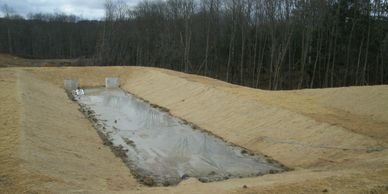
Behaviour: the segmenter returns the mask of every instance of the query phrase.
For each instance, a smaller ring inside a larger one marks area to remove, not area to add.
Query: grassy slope
[[[212,192],[225,193],[280,192],[303,193],[320,192],[326,189],[332,192],[364,192],[368,191],[385,192],[388,176],[388,150],[379,148],[387,147],[388,111],[385,104],[388,100],[388,86],[356,87],[333,89],[272,92],[252,89],[233,85],[207,78],[170,71],[150,68],[120,67],[103,68],[98,66],[85,68],[12,68],[0,69],[1,86],[2,122],[14,123],[12,127],[2,126],[0,130],[7,138],[0,142],[2,161],[10,160],[9,153],[15,161],[23,161],[21,166],[13,161],[1,164],[0,169],[15,169],[31,178],[21,178],[16,188],[25,189],[32,191],[68,191],[77,192],[157,193],[166,192],[207,193]],[[289,172],[253,178],[229,180],[222,182],[204,184],[193,180],[186,181],[176,187],[166,188],[148,188],[138,185],[132,178],[126,167],[104,146],[92,127],[78,110],[76,104],[68,100],[62,88],[63,80],[67,78],[79,78],[82,86],[101,86],[106,76],[116,76],[121,78],[123,88],[151,102],[169,109],[172,114],[190,121],[228,141],[235,143],[254,151],[266,154],[295,170]],[[18,177],[16,170],[3,171],[1,177]],[[15,189],[15,180],[9,178],[8,182],[0,180],[0,184],[10,183],[5,188]],[[12,137],[18,137],[20,141],[16,141]],[[247,190],[241,187],[247,185]]]

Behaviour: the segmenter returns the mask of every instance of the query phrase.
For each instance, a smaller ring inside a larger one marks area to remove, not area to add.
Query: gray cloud
[[[104,16],[104,4],[105,0],[0,0],[0,6],[3,6],[5,4],[14,9],[16,13],[25,16],[29,13],[35,13],[40,12],[47,13],[58,12],[62,12],[68,14],[72,14],[86,18],[91,19],[96,19],[100,18]],[[124,0],[128,5],[133,6],[137,4],[141,0]]]

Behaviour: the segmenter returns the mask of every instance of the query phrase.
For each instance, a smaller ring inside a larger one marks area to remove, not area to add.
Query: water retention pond
[[[225,142],[221,139],[191,125],[183,120],[174,117],[168,112],[152,105],[118,88],[93,88],[84,89],[82,93],[75,95],[75,99],[80,105],[82,110],[91,121],[102,137],[124,161],[138,181],[149,186],[164,186],[175,185],[186,178],[194,177],[203,182],[219,181],[231,178],[239,178],[256,176],[285,171],[286,167],[260,154],[254,154],[243,148]]]

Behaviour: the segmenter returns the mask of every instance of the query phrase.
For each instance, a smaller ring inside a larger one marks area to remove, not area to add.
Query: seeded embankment
[[[0,68],[0,123],[0,193],[15,192],[64,193],[198,193],[315,193],[327,191],[331,193],[383,193],[388,191],[388,86],[376,86],[287,91],[266,91],[237,86],[209,78],[153,68],[133,67],[113,67],[55,68],[43,67],[39,68]],[[254,178],[232,179],[219,182],[202,183],[194,179],[188,179],[173,187],[146,187],[137,182],[123,162],[112,153],[109,147],[105,146],[90,122],[78,110],[79,106],[68,98],[63,88],[63,80],[69,78],[77,78],[82,86],[103,86],[105,77],[120,77],[123,89],[151,103],[169,110],[171,114],[190,122],[228,142],[241,146],[251,151],[264,154],[294,170],[278,174],[270,174]]]

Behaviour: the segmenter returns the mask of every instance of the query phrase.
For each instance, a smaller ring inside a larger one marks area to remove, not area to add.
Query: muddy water
[[[123,156],[127,164],[138,180],[148,185],[175,185],[185,178],[194,177],[203,182],[215,181],[228,179],[254,176],[284,171],[281,165],[260,155],[249,154],[246,150],[229,144],[214,136],[192,127],[179,119],[173,117],[168,113],[153,107],[147,103],[120,89],[113,89],[100,88],[96,89],[85,89],[85,94],[76,97],[77,100],[93,119],[97,128],[115,147],[119,147],[125,154]]]

